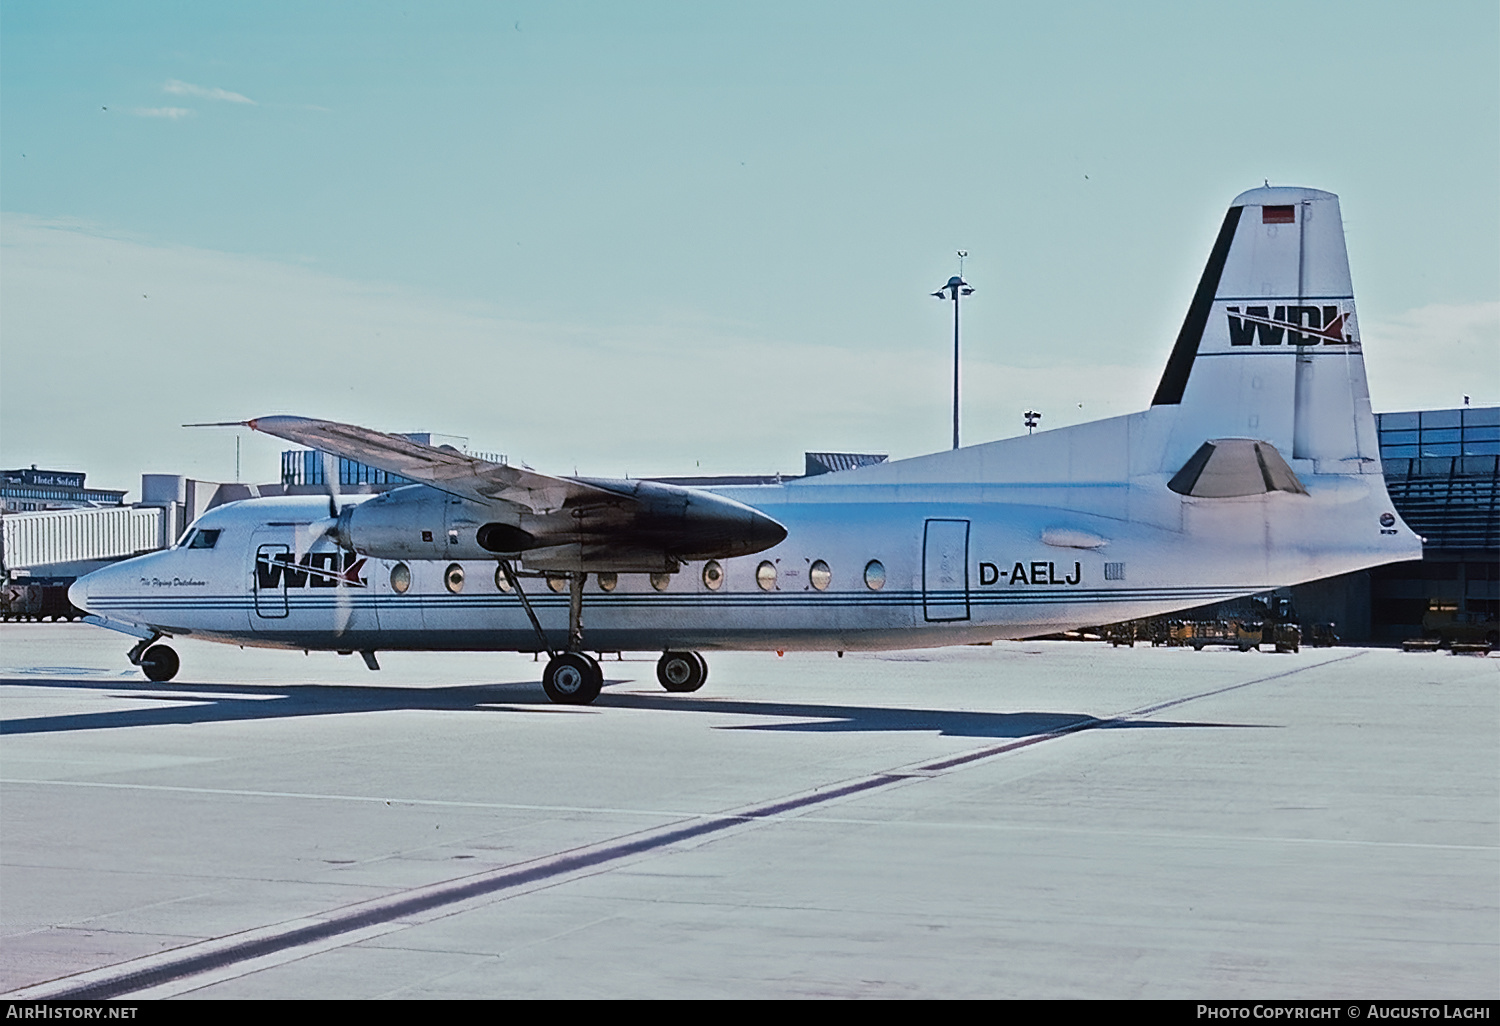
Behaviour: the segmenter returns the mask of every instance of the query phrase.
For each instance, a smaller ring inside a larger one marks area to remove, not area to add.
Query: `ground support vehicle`
[[[73,582],[74,578],[16,578],[7,582],[0,590],[0,621],[72,621],[80,618],[85,614],[68,600],[68,588]]]
[[[1228,620],[1174,621],[1170,627],[1168,645],[1174,647],[1191,646],[1197,652],[1210,645],[1231,646],[1243,651],[1257,650],[1264,639],[1264,625],[1258,622],[1227,619]]]

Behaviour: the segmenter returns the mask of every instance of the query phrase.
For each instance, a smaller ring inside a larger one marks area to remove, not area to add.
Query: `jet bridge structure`
[[[125,507],[8,514],[0,518],[0,565],[6,577],[48,575],[77,575],[79,565],[121,559],[164,548],[173,541],[171,509]]]

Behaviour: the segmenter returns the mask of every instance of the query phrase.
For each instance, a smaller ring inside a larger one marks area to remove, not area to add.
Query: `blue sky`
[[[803,449],[843,448],[911,455],[947,445],[949,312],[927,295],[953,272],[959,247],[977,292],[965,310],[965,441],[1015,434],[1029,405],[1052,427],[1145,407],[1228,200],[1265,179],[1340,193],[1377,410],[1500,400],[1500,15],[1495,4],[732,4],[7,3],[0,17],[0,464],[86,469],[96,483],[135,488],[141,471],[232,477],[232,437],[182,431],[177,424],[284,412],[459,434],[547,470],[604,474],[797,470]],[[246,479],[274,480],[280,442],[246,439]]]

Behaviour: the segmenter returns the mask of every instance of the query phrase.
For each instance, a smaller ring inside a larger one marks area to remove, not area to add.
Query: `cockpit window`
[[[200,529],[194,533],[188,542],[187,547],[191,549],[211,549],[215,547],[221,532],[219,529]]]

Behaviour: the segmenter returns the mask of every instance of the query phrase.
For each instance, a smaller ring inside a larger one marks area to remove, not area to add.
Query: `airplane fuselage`
[[[590,574],[584,589],[584,647],[593,651],[696,649],[854,650],[923,647],[1032,636],[1080,626],[1147,616],[1252,593],[1349,569],[1335,548],[1351,498],[1346,483],[1321,496],[1276,494],[1213,502],[1202,508],[1167,491],[1161,478],[1069,487],[1108,509],[1158,507],[1155,523],[1037,504],[1037,486],[797,483],[724,489],[725,493],[773,517],[789,531],[781,544],[751,556],[685,564],[676,574]],[[180,546],[116,565],[87,579],[81,601],[94,613],[178,635],[260,646],[329,650],[541,650],[542,644],[494,560],[389,560],[343,551],[326,536],[310,544],[306,528],[326,512],[326,499],[288,496],[235,503],[205,513]],[[567,635],[569,597],[564,576],[520,578],[546,633],[560,643]],[[1360,537],[1350,557],[1367,563],[1371,538]],[[191,547],[196,533],[218,531],[212,548]],[[1391,538],[1389,548],[1398,559],[1412,539]],[[1360,533],[1374,536],[1372,513]]]

